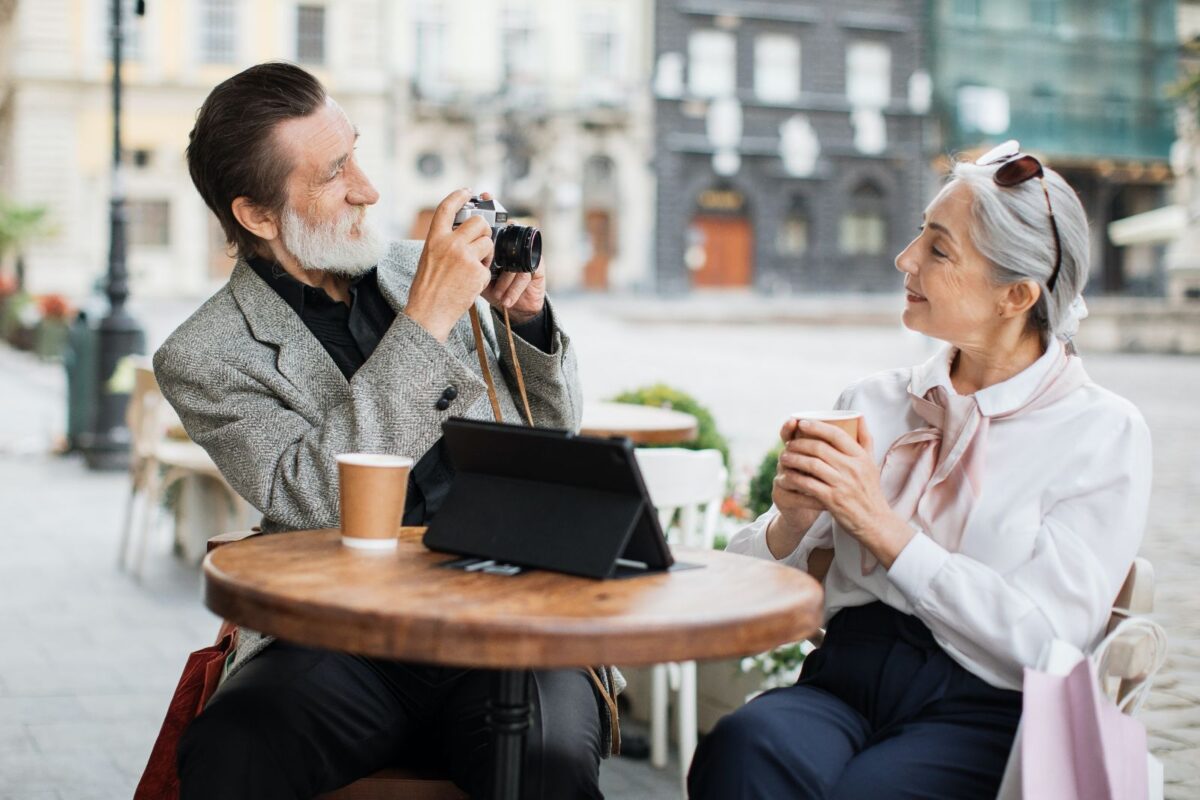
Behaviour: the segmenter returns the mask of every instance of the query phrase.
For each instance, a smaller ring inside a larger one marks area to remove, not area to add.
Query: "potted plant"
[[[698,425],[698,434],[695,440],[677,446],[693,449],[715,449],[721,452],[725,464],[729,466],[729,447],[726,438],[717,430],[716,423],[710,411],[699,403],[694,397],[664,384],[654,384],[622,393],[613,399],[617,402],[652,406],[670,409],[686,413],[696,417]]]

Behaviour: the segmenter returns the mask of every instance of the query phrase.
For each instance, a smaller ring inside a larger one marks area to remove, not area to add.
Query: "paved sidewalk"
[[[45,455],[61,432],[64,403],[61,370],[0,346],[0,505],[5,513],[0,545],[0,798],[81,800],[128,797],[144,762],[186,654],[212,637],[217,621],[201,606],[197,571],[169,556],[164,528],[140,585],[114,569],[118,530],[127,477],[87,472],[78,459]],[[666,381],[696,395],[713,410],[719,427],[729,436],[738,474],[755,465],[772,442],[779,419],[795,407],[827,407],[845,384],[870,372],[923,359],[928,343],[893,327],[821,329],[813,326],[639,323],[577,299],[559,305],[581,357],[585,396],[598,399],[648,382]],[[1200,568],[1200,527],[1195,523],[1200,486],[1200,358],[1095,354],[1085,360],[1094,379],[1137,403],[1152,428],[1155,448],[1155,495],[1144,550],[1158,572],[1157,615],[1170,636],[1170,658],[1141,717],[1149,727],[1152,747],[1167,765],[1167,798],[1200,800],[1200,595],[1195,588]],[[677,772],[619,759],[605,763],[601,777],[609,798],[677,798]],[[180,317],[178,308],[149,319],[151,344],[159,340]]]

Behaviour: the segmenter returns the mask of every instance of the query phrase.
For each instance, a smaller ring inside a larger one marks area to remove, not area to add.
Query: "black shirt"
[[[395,319],[396,313],[379,288],[377,270],[373,268],[349,282],[349,305],[331,298],[323,289],[306,285],[289,275],[279,265],[257,258],[249,261],[251,268],[288,303],[325,349],[348,381],[370,357]],[[439,439],[415,464],[410,475],[404,520],[406,525],[424,525],[433,517],[448,491],[453,475]],[[543,312],[526,324],[512,326],[513,333],[547,353],[552,350],[551,316]]]

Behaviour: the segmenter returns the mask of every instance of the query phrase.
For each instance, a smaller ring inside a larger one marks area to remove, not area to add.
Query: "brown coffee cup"
[[[362,453],[338,454],[342,544],[355,548],[373,550],[396,548],[406,499],[408,477],[413,464],[413,459],[402,456]]]
[[[819,421],[836,426],[844,431],[857,441],[859,422],[862,416],[861,412],[849,410],[826,410],[822,411],[793,412],[789,417],[798,420],[808,420]],[[798,427],[794,437],[803,436]]]

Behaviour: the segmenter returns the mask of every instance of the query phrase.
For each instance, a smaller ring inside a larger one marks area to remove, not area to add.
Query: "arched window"
[[[807,252],[809,244],[809,217],[806,203],[802,197],[798,195],[793,196],[776,236],[776,247],[778,254],[786,256],[800,256]]]
[[[868,180],[861,183],[852,191],[848,199],[847,209],[841,220],[839,234],[839,248],[842,253],[848,255],[882,255],[887,247],[887,226],[885,212],[886,204],[885,192],[875,183]]]

